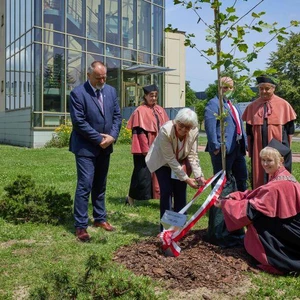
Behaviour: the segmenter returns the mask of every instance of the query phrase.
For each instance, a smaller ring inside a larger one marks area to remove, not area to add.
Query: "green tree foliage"
[[[300,119],[300,55],[299,47],[300,45],[300,33],[291,33],[290,37],[284,40],[284,42],[277,45],[277,51],[271,53],[270,60],[269,58],[268,66],[277,70],[276,77],[278,84],[275,93],[279,96],[287,100],[293,107],[297,114],[299,121]]]
[[[195,106],[195,105],[198,100],[196,96],[195,92],[190,86],[190,82],[188,81],[187,80],[185,84],[186,96],[185,100],[186,106],[187,107]]]
[[[198,118],[198,120],[200,127],[200,131],[202,128],[202,124],[204,120],[204,115],[205,107],[207,103],[207,100],[198,100],[195,106],[195,110],[197,114]]]
[[[252,100],[252,98],[256,96],[256,93],[252,91],[250,87],[251,83],[249,77],[242,78],[242,80],[235,74],[233,70],[229,69],[225,72],[222,72],[221,75],[222,77],[225,76],[231,77],[234,81],[235,85],[234,86],[234,93],[232,98],[237,102],[248,102]],[[209,85],[205,92],[207,96],[207,99],[210,99],[218,95],[218,82],[217,79],[214,83]]]

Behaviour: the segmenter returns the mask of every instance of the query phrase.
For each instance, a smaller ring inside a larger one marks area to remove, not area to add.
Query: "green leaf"
[[[254,44],[254,47],[259,48],[261,48],[265,46],[266,44],[266,42],[258,42]]]
[[[228,13],[233,13],[237,10],[233,7],[227,7],[226,10]]]
[[[283,36],[279,35],[277,37],[278,42],[281,42],[285,40],[285,38]]]
[[[173,0],[174,5],[181,4],[182,4],[183,1],[177,0]]]
[[[251,29],[257,31],[258,32],[262,32],[263,31],[261,27],[253,26],[252,25]]]
[[[239,44],[238,47],[239,51],[247,53],[248,49],[248,45],[243,43],[244,44]]]
[[[189,9],[193,7],[193,2],[192,1],[188,1],[190,2],[186,3],[186,9]]]
[[[232,61],[228,59],[224,62],[224,68],[227,69],[232,63]]]
[[[297,21],[293,20],[291,21],[290,22],[291,26],[298,27],[300,25],[300,21]]]
[[[249,62],[250,62],[257,58],[257,53],[253,52],[249,54],[248,54],[246,59],[248,63]]]

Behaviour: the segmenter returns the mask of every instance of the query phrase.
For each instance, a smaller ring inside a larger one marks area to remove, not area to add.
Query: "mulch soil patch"
[[[177,257],[165,256],[161,248],[161,243],[159,237],[151,237],[143,241],[137,243],[122,247],[115,253],[114,261],[120,263],[137,275],[143,275],[148,276],[158,281],[162,281],[167,289],[186,291],[199,288],[205,288],[216,291],[225,292],[237,286],[249,278],[247,273],[252,272],[258,273],[254,260],[249,256],[243,247],[226,249],[207,243],[203,238],[207,230],[192,230],[178,243],[181,248],[181,254]]]

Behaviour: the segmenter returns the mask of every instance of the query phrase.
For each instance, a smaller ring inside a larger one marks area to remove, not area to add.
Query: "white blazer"
[[[168,121],[161,127],[158,135],[152,144],[147,155],[145,159],[147,166],[152,174],[156,170],[165,165],[170,167],[181,181],[188,179],[188,175],[187,175],[178,161],[180,161],[187,158],[190,163],[195,179],[203,175],[202,170],[199,163],[198,152],[197,145],[198,147],[198,128],[193,129],[189,131],[187,135],[183,146],[178,145],[179,140],[176,135],[175,128],[173,121]],[[178,153],[178,159],[177,161],[176,154],[177,150],[178,152],[179,147],[182,148]]]

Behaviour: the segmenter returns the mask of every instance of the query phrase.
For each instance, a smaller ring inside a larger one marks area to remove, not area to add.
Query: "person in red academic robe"
[[[158,94],[158,88],[155,84],[143,87],[144,93],[144,102],[133,112],[128,121],[127,128],[132,130],[132,140],[131,153],[133,154],[134,168],[131,179],[131,181],[128,195],[126,199],[126,204],[133,205],[135,200],[141,200],[158,199],[160,198],[158,182],[155,173],[151,174],[145,163],[145,158],[151,145],[158,134],[160,128],[169,118],[164,109],[157,104]]]
[[[252,188],[254,189],[268,182],[268,178],[261,165],[260,162],[259,154],[262,148],[266,147],[272,139],[276,139],[284,145],[290,148],[291,146],[292,136],[294,133],[294,121],[296,118],[296,113],[288,102],[274,94],[276,86],[274,81],[272,79],[265,76],[256,77],[259,91],[259,98],[248,105],[241,118],[246,122],[246,131],[248,142],[248,151],[252,166]],[[289,172],[291,172],[292,162],[292,153],[290,152],[285,158],[285,166]]]
[[[270,175],[270,181],[266,184],[259,187],[252,191],[236,192],[230,194],[224,198],[217,201],[215,206],[222,208],[227,229],[231,231],[247,226],[247,229],[244,240],[244,245],[247,252],[256,259],[259,263],[258,267],[268,272],[276,274],[280,274],[300,271],[300,185],[290,173],[285,168],[282,164],[283,160],[282,156],[275,148],[269,147],[265,147],[260,153],[261,163],[266,173]]]

